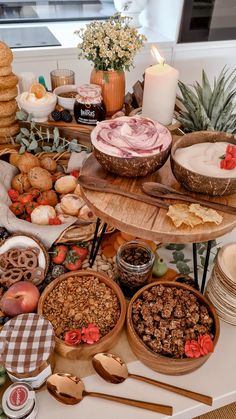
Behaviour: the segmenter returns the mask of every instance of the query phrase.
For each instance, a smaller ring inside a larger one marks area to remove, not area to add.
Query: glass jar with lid
[[[105,107],[102,99],[101,88],[99,85],[93,84],[85,84],[77,88],[78,94],[75,101],[74,108],[74,116],[77,123],[83,124],[87,124],[96,125],[98,121],[105,120]]]
[[[123,244],[118,250],[116,258],[117,270],[117,274],[121,287],[123,291],[126,296],[130,296],[134,294],[137,290],[147,284],[152,274],[152,271],[155,258],[155,255],[150,247],[144,242],[140,240],[134,240]]]

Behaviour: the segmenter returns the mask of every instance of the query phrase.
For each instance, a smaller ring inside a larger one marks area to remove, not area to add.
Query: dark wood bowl
[[[110,155],[100,151],[93,146],[93,151],[96,158],[103,168],[108,171],[125,177],[142,177],[154,172],[161,168],[167,160],[170,153],[171,143],[168,148],[161,152],[157,154],[148,156],[141,157],[123,158]]]
[[[55,351],[60,355],[66,358],[75,360],[76,359],[87,359],[99,352],[104,352],[109,350],[118,340],[123,328],[126,316],[126,303],[125,298],[119,286],[107,276],[101,273],[89,270],[82,270],[78,271],[69,272],[60,276],[48,285],[43,292],[39,300],[37,314],[44,315],[43,311],[45,300],[49,293],[53,290],[55,286],[71,277],[86,276],[93,276],[99,279],[99,281],[104,283],[114,291],[119,301],[120,307],[120,316],[115,326],[110,332],[105,335],[96,343],[90,345],[85,343],[81,343],[77,346],[69,346],[62,340],[55,336]]]
[[[214,338],[213,342],[215,347],[219,338],[220,330],[220,325],[218,316],[212,304],[199,292],[187,285],[175,282],[161,281],[156,281],[158,282],[151,283],[140,289],[132,298],[129,304],[127,314],[127,332],[128,340],[132,350],[139,360],[152,369],[160,373],[171,375],[181,375],[189,373],[195,370],[205,363],[211,355],[211,353],[197,358],[186,358],[180,359],[172,358],[158,354],[153,351],[144,343],[135,330],[132,318],[132,307],[134,302],[144,291],[149,289],[156,285],[162,285],[166,287],[173,287],[190,291],[197,297],[200,302],[206,306],[214,321]]]
[[[171,167],[174,175],[179,182],[187,189],[193,192],[201,193],[213,196],[219,196],[228,195],[236,193],[236,178],[228,178],[210,177],[193,172],[192,171],[181,166],[175,159],[175,153],[178,148],[182,148],[190,146],[194,144],[208,142],[227,142],[236,145],[236,135],[220,132],[200,131],[188,134],[178,139],[173,145],[171,151]]]

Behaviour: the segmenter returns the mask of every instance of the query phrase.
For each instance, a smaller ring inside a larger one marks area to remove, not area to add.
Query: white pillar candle
[[[142,115],[165,125],[168,125],[172,123],[174,108],[175,104],[179,73],[176,69],[165,63],[162,58],[163,61],[160,63],[147,68],[145,72],[144,87],[142,110]]]

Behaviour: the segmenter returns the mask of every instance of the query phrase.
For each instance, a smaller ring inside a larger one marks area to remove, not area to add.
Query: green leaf
[[[206,258],[204,256],[200,256],[201,266],[204,267],[205,266],[205,262]]]
[[[22,133],[20,133],[16,136],[15,141],[15,143],[20,144],[21,142],[22,137]]]
[[[26,128],[21,128],[20,131],[22,134],[28,137],[30,136],[30,133],[28,129]]]
[[[29,146],[29,141],[27,139],[23,138],[21,139],[23,140],[21,140],[23,144],[27,147]]]
[[[176,266],[180,273],[184,274],[188,274],[190,273],[190,269],[188,265],[182,261],[178,261],[176,265]]]
[[[26,150],[26,149],[25,145],[22,145],[19,150],[19,154],[23,154]]]
[[[171,250],[181,250],[185,248],[185,244],[169,244],[165,246],[166,249]]]
[[[178,261],[179,260],[183,261],[184,259],[184,253],[181,251],[174,251],[172,254],[174,260]]]
[[[49,146],[44,146],[42,147],[43,151],[48,152],[52,151],[51,150],[51,147]]]
[[[16,118],[20,121],[26,121],[27,117],[27,113],[25,111],[21,110],[19,111],[17,111],[16,114]]]
[[[32,151],[37,149],[36,148],[38,147],[38,144],[36,140],[34,140],[36,139],[32,140],[28,147],[28,151]]]

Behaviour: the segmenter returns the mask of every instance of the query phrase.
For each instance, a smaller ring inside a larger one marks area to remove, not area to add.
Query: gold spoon
[[[94,368],[98,374],[107,381],[112,383],[117,384],[121,383],[129,377],[141,381],[154,385],[163,389],[168,390],[175,393],[195,400],[206,404],[211,406],[213,401],[212,397],[181,388],[165,383],[142,376],[134,374],[129,373],[126,365],[119,357],[109,353],[99,353],[94,355],[92,359],[92,363]]]
[[[159,404],[136,400],[95,392],[87,392],[81,380],[78,376],[74,376],[70,374],[64,373],[56,373],[49,377],[46,383],[47,389],[52,396],[57,400],[65,404],[71,405],[79,403],[85,396],[89,396],[96,397],[113,401],[132,406],[168,415],[172,415],[173,411],[172,405],[170,406]]]

